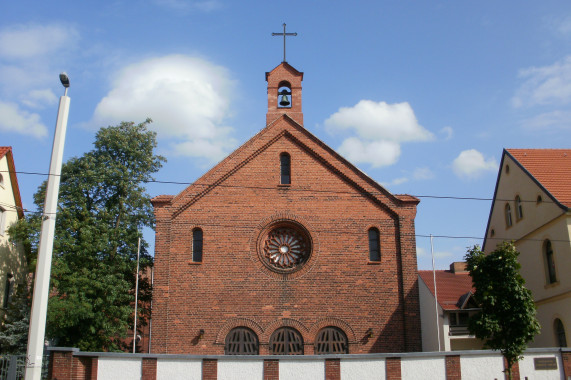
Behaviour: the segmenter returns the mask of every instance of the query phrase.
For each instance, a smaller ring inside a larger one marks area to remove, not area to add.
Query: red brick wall
[[[155,251],[155,283],[154,287],[152,349],[153,353],[194,354],[223,354],[226,334],[234,327],[247,326],[257,334],[260,341],[260,354],[266,354],[270,336],[277,328],[286,325],[296,328],[303,337],[306,355],[313,353],[313,344],[320,327],[335,326],[343,330],[349,339],[349,353],[420,351],[421,347],[414,226],[417,200],[404,197],[393,197],[314,137],[285,117],[265,129],[176,197],[158,197],[153,201],[157,221]],[[313,240],[312,257],[302,270],[289,275],[278,274],[267,269],[258,258],[258,239],[264,228],[276,220],[293,220],[305,227]],[[381,231],[381,263],[369,263],[367,230],[375,226]],[[203,263],[192,263],[192,230],[199,226],[204,232]],[[291,157],[291,186],[280,186],[279,154],[286,151]],[[204,337],[198,339],[200,329],[205,331]]]
[[[385,365],[386,375],[386,380],[401,380],[402,376],[401,375],[401,358],[395,357],[393,358],[387,358],[386,361]]]
[[[157,376],[157,359],[155,358],[143,358],[142,361],[142,380],[156,380]]]
[[[571,375],[571,352],[567,351],[569,352],[562,352],[562,357],[564,374],[566,379],[570,377]]]
[[[277,360],[264,360],[264,380],[279,380],[279,361]]]
[[[217,380],[217,360],[215,359],[203,359],[202,366],[202,379],[205,380]]]
[[[460,355],[454,355],[445,357],[446,375],[446,380],[461,380],[461,372]]]
[[[325,380],[339,380],[341,379],[340,368],[340,360],[338,359],[327,359],[325,362]]]

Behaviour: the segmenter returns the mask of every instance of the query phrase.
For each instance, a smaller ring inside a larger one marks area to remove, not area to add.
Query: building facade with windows
[[[450,265],[450,270],[438,270],[434,271],[424,270],[419,270],[419,292],[422,327],[422,345],[423,351],[444,351],[475,350],[483,348],[483,342],[468,333],[468,319],[481,310],[473,298],[474,290],[472,284],[472,279],[467,271],[465,262],[455,262]]]
[[[408,195],[393,195],[322,142],[303,126],[301,73],[284,61],[266,75],[268,96],[267,123],[261,131],[178,195],[163,195],[152,198],[156,219],[155,263],[151,352],[175,354],[281,354],[290,355],[421,351],[421,345],[414,221],[418,199]]]
[[[16,289],[19,284],[24,284],[27,279],[27,262],[24,250],[21,245],[10,242],[8,228],[24,216],[16,174],[13,156],[11,147],[0,147],[0,317],[4,315],[4,310],[8,307]]]
[[[532,291],[537,308],[537,317],[541,325],[541,331],[529,347],[568,347],[570,342],[571,312],[571,216],[571,149],[504,149],[484,241],[484,252],[492,252],[501,241],[513,241],[520,253],[521,273],[526,282],[526,287]]]

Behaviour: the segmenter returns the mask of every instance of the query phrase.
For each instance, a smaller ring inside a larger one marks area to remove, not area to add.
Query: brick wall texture
[[[153,199],[156,220],[152,353],[187,354],[224,354],[225,338],[234,327],[248,327],[259,339],[259,354],[269,354],[268,344],[273,331],[288,325],[298,331],[303,340],[305,354],[313,354],[316,336],[323,327],[334,326],[347,336],[349,353],[402,352],[421,350],[414,221],[418,199],[405,195],[393,195],[372,180],[297,123],[301,117],[291,118],[286,110],[279,109],[269,100],[268,126],[177,196],[158,196]],[[276,272],[263,263],[263,244],[268,232],[279,223],[296,226],[305,231],[310,240],[311,254],[307,262],[295,272]],[[300,112],[301,74],[284,62],[267,75],[269,99],[278,83],[289,82],[292,89],[292,102]],[[381,261],[369,262],[368,230],[373,227],[380,231]],[[198,263],[192,261],[193,229],[203,230],[203,260]],[[281,185],[280,156],[283,151],[291,156],[291,185]]]

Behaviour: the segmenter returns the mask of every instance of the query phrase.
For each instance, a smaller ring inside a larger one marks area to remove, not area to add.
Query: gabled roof
[[[394,195],[388,191],[349,162],[291,118],[286,113],[267,126],[183,191],[172,198],[162,195],[152,199],[152,203],[156,206],[162,203],[170,203],[173,207],[173,216],[177,216],[192,204],[226,181],[232,175],[279,139],[284,138],[288,139],[311,155],[319,162],[351,186],[392,213],[397,214],[395,208],[402,205],[419,203],[419,199],[408,195]]]
[[[8,146],[9,147],[0,147],[0,159],[6,156],[7,161],[8,165],[9,174],[5,176],[10,178],[11,185],[17,211],[20,219],[24,217],[24,215],[20,193],[18,184],[17,179],[15,166],[12,153],[12,147]]]
[[[559,204],[562,208],[567,209],[571,207],[571,149],[506,149],[505,151],[513,160],[517,162],[522,169]]]
[[[438,304],[445,310],[457,310],[464,309],[469,304],[469,300],[475,291],[473,288],[472,279],[468,272],[455,273],[448,270],[436,270],[435,272]],[[419,270],[419,276],[426,285],[433,296],[435,295],[434,288],[433,271],[429,270]]]

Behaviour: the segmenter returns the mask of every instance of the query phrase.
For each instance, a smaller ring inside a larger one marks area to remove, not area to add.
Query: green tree
[[[517,259],[519,253],[511,242],[503,242],[497,246],[496,250],[487,255],[482,252],[479,246],[475,246],[467,252],[465,259],[476,290],[474,297],[481,307],[481,311],[469,319],[469,331],[480,339],[484,340],[485,347],[500,351],[507,362],[507,372],[510,379],[512,365],[522,358],[527,345],[539,331],[540,327],[535,315],[536,309],[532,296],[531,291],[524,287],[525,282],[519,271],[520,265]]]
[[[17,287],[16,291],[11,300],[5,313],[3,322],[0,326],[0,354],[22,354],[26,353],[27,343],[28,337],[29,321],[31,304],[26,285],[25,283]]]
[[[94,149],[80,157],[72,158],[63,165],[59,196],[52,266],[51,293],[49,301],[46,331],[47,337],[56,341],[58,345],[77,347],[84,351],[118,350],[122,349],[121,338],[125,337],[128,328],[132,327],[137,247],[142,228],[155,226],[152,207],[144,186],[160,168],[165,159],[153,153],[156,143],[156,133],[148,130],[149,119],[142,123],[123,122],[119,125],[102,128],[96,135]],[[36,255],[39,238],[40,213],[36,213],[14,227],[11,232]],[[139,284],[140,315],[146,313],[144,306],[150,299],[150,285],[144,278]],[[141,267],[152,265],[152,258],[147,252],[147,242],[141,240]],[[43,210],[46,185],[45,181],[34,196],[38,210]]]

